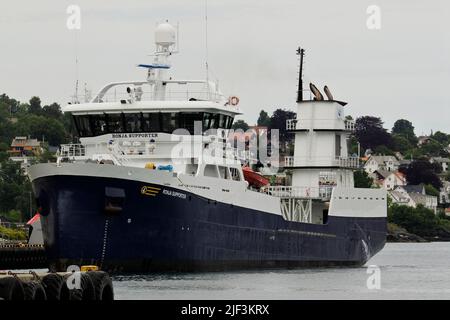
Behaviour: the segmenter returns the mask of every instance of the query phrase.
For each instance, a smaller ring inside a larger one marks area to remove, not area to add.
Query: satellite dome
[[[176,31],[174,27],[170,24],[167,22],[165,22],[158,25],[155,31],[155,42],[157,45],[166,46],[170,46],[176,43]]]

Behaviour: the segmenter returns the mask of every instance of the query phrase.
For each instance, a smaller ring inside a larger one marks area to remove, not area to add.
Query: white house
[[[448,203],[450,203],[450,182],[448,181],[443,181],[443,185],[441,189],[440,190],[439,202],[443,204]]]
[[[401,173],[397,171],[391,172],[393,171],[377,170],[372,173],[368,175],[374,179],[374,183],[378,185],[379,187],[389,191],[389,190],[393,190],[398,186],[404,186],[407,184],[406,177]]]
[[[430,158],[430,160],[431,163],[436,163],[440,164],[442,168],[442,172],[444,173],[448,172],[449,168],[450,160],[449,158],[438,157],[434,157]]]
[[[380,156],[370,155],[366,162],[364,166],[365,171],[370,174],[371,173],[378,170],[391,171],[397,171],[400,164],[398,160],[393,156]]]
[[[393,202],[401,205],[405,205],[416,208],[420,204],[429,209],[433,210],[436,215],[437,211],[438,199],[436,196],[427,195],[425,191],[425,187],[422,185],[409,185],[405,186],[399,186],[393,190],[388,192],[389,195]]]
[[[413,206],[411,197],[406,193],[406,194],[400,191],[394,190],[392,190],[387,192],[393,203],[395,203],[401,205],[409,206]]]
[[[431,137],[429,136],[420,136],[418,137],[418,141],[417,145],[419,146],[423,145],[427,143],[431,140]]]

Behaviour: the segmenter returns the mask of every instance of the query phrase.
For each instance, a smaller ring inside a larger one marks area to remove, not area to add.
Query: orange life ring
[[[239,98],[236,96],[232,96],[231,98],[230,96],[229,103],[234,106],[235,106],[239,104]]]

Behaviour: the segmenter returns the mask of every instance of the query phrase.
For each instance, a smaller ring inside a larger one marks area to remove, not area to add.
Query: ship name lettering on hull
[[[171,196],[173,197],[177,197],[182,199],[186,199],[186,194],[178,192],[165,189],[163,191],[164,196],[165,195]]]

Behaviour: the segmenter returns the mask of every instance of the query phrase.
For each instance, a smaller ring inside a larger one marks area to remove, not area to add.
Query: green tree
[[[16,113],[19,108],[20,104],[20,102],[14,99],[10,98],[5,94],[1,94],[3,95],[0,95],[0,104],[4,106],[6,110],[10,115]]]
[[[273,113],[270,119],[270,129],[277,129],[279,132],[279,140],[281,145],[285,145],[293,140],[293,135],[288,133],[286,129],[286,121],[289,119],[294,119],[296,115],[294,112],[288,110],[282,109],[278,109],[273,112]]]
[[[3,102],[0,102],[0,143],[10,144],[11,140],[14,135],[14,131],[13,124],[10,119],[8,109],[10,107]]]
[[[425,191],[427,195],[429,195],[439,197],[440,193],[433,185],[429,184],[428,184],[426,185],[425,186]]]
[[[383,122],[380,118],[369,116],[364,116],[356,119],[355,128],[355,135],[364,150],[369,148],[373,150],[377,147],[383,145],[387,147],[391,146],[391,136],[383,126]]]
[[[23,175],[19,164],[11,161],[6,161],[1,164],[0,175],[0,212],[4,214],[8,217],[9,213],[11,215],[18,211],[22,214],[21,221],[30,218],[30,210],[34,212],[34,204],[31,199],[31,209],[30,206],[30,196],[32,191],[31,184],[26,176]],[[10,219],[16,219],[13,215]]]
[[[415,148],[415,144],[412,144],[407,138],[407,137],[401,134],[392,134],[392,143],[393,149],[402,153],[403,154],[410,152],[411,149]]]
[[[433,164],[426,160],[416,160],[411,163],[407,168],[405,174],[406,172],[406,177],[409,184],[417,185],[418,184],[428,184],[433,186],[434,188],[439,189],[442,187],[442,183],[438,176],[442,169],[440,165],[436,163]]]
[[[54,104],[44,106],[42,110],[42,115],[46,117],[52,118],[58,120],[62,120],[63,114],[61,111],[60,105],[56,103],[52,103]]]
[[[35,96],[34,96],[30,99],[29,103],[29,107],[28,112],[33,114],[36,115],[40,115],[42,111],[41,101],[39,97]]]
[[[388,222],[393,223],[404,228],[413,233],[423,237],[435,237],[443,228],[448,234],[448,224],[446,225],[437,217],[432,210],[428,209],[421,205],[419,205],[415,208],[396,204],[392,204],[388,209]]]
[[[232,129],[236,130],[240,129],[244,131],[244,132],[248,130],[249,129],[249,125],[243,120],[238,120],[234,122],[232,126]]]
[[[438,142],[434,140],[430,140],[430,141],[421,145],[419,149],[422,155],[425,155],[431,157],[444,156],[446,155],[444,151],[443,146]]]
[[[5,143],[1,143],[0,141],[0,164],[5,161],[9,158],[9,155],[7,151],[9,150],[9,145]],[[1,171],[1,166],[0,169]]]
[[[48,145],[45,145],[44,147],[44,151],[40,154],[37,160],[37,161],[41,163],[56,162],[56,155],[48,150]]]
[[[268,114],[268,113],[263,110],[261,110],[259,116],[258,120],[257,121],[257,125],[260,126],[270,127],[270,120],[271,120]]]
[[[450,143],[450,135],[445,134],[445,133],[438,131],[431,136],[433,140],[437,141],[439,143],[443,146],[448,146]]]
[[[355,188],[371,188],[373,184],[373,179],[370,177],[369,176],[367,172],[363,170],[356,170],[358,171],[354,171],[354,182]]]
[[[397,136],[402,136],[408,140],[410,144],[417,144],[417,138],[414,132],[414,127],[410,121],[404,119],[400,119],[395,122],[393,127],[392,130],[392,134],[399,135]]]
[[[376,147],[373,150],[375,154],[390,155],[394,155],[394,151],[390,148],[385,145],[380,145]]]
[[[450,171],[447,171],[447,172],[444,177],[445,180],[450,182]]]
[[[68,134],[65,129],[62,123],[56,119],[30,114],[32,115],[27,115],[20,118],[16,125],[16,133],[19,135],[30,136],[39,140],[44,139],[52,146],[57,146],[64,143],[68,140]]]

